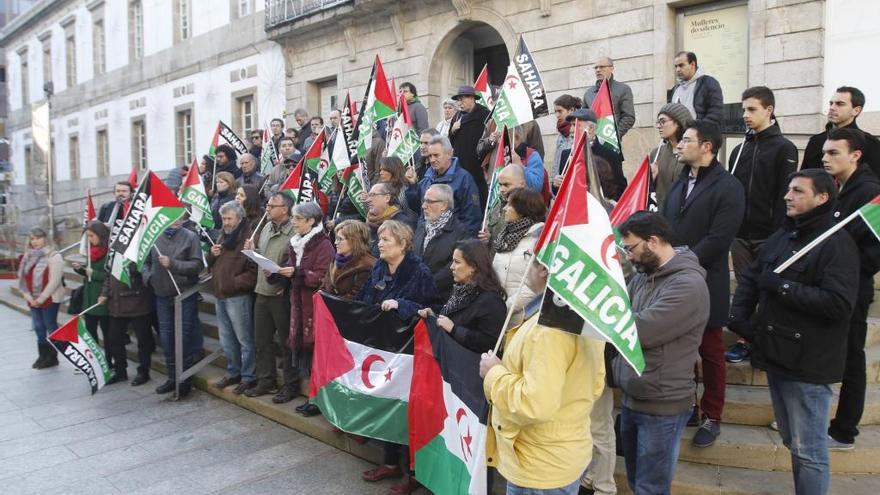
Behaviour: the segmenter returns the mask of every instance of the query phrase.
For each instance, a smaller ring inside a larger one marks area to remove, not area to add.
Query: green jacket
[[[88,308],[96,304],[102,290],[106,274],[105,269],[105,264],[107,257],[106,255],[95,262],[91,263],[92,273],[91,281],[86,275],[85,267],[74,271],[84,277],[83,282],[83,309]],[[93,316],[103,316],[108,315],[107,305],[100,305],[84,313]]]
[[[288,257],[288,246],[291,238],[294,234],[293,225],[288,219],[286,222],[278,226],[271,222],[266,223],[259,234],[259,239],[257,245],[258,252],[267,258],[273,261],[280,266],[283,266]],[[258,270],[257,281],[255,289],[256,294],[267,296],[274,296],[283,295],[285,290],[284,286],[272,284],[267,278],[262,270]]]

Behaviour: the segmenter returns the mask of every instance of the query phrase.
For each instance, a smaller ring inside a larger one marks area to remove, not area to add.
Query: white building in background
[[[51,117],[55,179],[55,202],[62,204],[83,196],[87,187],[103,192],[133,168],[161,172],[190,162],[208,151],[218,119],[223,121],[242,136],[281,114],[285,104],[285,62],[280,46],[265,38],[263,0],[42,0],[6,26],[0,35],[6,54],[9,113],[6,130],[14,172],[13,200],[22,213],[45,204],[46,162],[32,147],[30,112],[33,104],[44,102],[46,83],[52,82]],[[40,213],[39,208],[19,217],[19,224]],[[80,201],[71,201],[70,212],[81,208]]]

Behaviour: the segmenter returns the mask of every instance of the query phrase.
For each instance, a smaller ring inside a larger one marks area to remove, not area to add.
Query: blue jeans
[[[38,344],[47,343],[47,336],[53,332],[58,328],[57,317],[60,305],[59,303],[52,303],[42,308],[30,308],[32,320],[32,325],[36,335]]]
[[[830,475],[827,439],[827,426],[829,421],[832,392],[830,385],[791,381],[776,376],[768,372],[767,377],[775,416],[784,445],[790,450],[795,489],[797,495],[825,494],[828,490]]]
[[[506,493],[508,495],[577,495],[580,487],[580,479],[576,479],[572,484],[563,487],[548,489],[537,489],[521,487],[514,484],[508,481]]]
[[[184,370],[192,366],[197,352],[201,350],[202,336],[200,322],[198,318],[198,292],[182,301],[182,328],[183,362]],[[175,380],[174,323],[174,296],[165,297],[157,295],[155,299],[159,324],[160,341],[164,353],[169,379]]]
[[[628,483],[635,495],[648,494],[669,494],[679,454],[681,436],[691,414],[690,409],[678,415],[664,416],[645,414],[623,407],[621,413],[621,433]]]
[[[253,315],[253,300],[251,295],[246,294],[222,299],[217,299],[216,306],[219,329],[219,337],[227,362],[226,372],[229,377],[240,377],[245,382],[251,382],[255,380],[255,357]]]

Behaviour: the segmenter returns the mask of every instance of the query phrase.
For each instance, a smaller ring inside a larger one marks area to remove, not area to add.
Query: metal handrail
[[[205,278],[200,278],[198,283],[175,297],[174,304],[175,317],[174,322],[175,362],[175,388],[173,396],[174,400],[178,400],[180,395],[179,387],[182,382],[195,374],[211,363],[223,354],[222,347],[216,350],[209,355],[204,357],[186,370],[183,370],[183,334],[182,301],[196,293],[203,285],[212,280],[212,275],[208,274]]]
[[[86,200],[88,196],[79,197],[70,199],[55,203],[54,202],[54,206],[58,206],[62,205]],[[18,210],[18,214],[27,213],[44,209],[48,209],[48,204],[40,206],[23,210]],[[96,194],[92,194],[92,199],[96,198],[110,194],[113,194],[113,191],[104,191]]]

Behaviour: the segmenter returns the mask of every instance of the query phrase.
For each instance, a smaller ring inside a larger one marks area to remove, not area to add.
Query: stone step
[[[788,472],[770,472],[721,466],[715,466],[681,461],[677,464],[671,492],[677,495],[772,495],[793,492],[792,474]],[[871,494],[880,492],[880,477],[869,475],[844,475],[836,474],[831,476],[828,494],[839,495]],[[624,457],[617,457],[615,476],[618,494],[625,495],[633,493],[627,484]]]
[[[740,385],[727,385],[725,393],[725,401],[722,420],[726,424],[733,424],[755,426],[768,426],[774,419],[774,415],[769,390],[765,387],[760,387]],[[865,410],[861,421],[861,425],[880,425],[880,385],[868,385],[866,392],[866,399]],[[836,410],[839,385],[833,385],[835,397],[832,401],[832,417]],[[614,389],[616,407],[620,407],[621,401],[621,393],[619,389]]]
[[[693,447],[692,438],[698,428],[694,427],[686,428],[681,443],[680,460],[693,463],[740,468],[762,471],[791,471],[790,453],[783,444],[778,433],[767,427],[723,424],[721,434],[713,446],[705,448]],[[831,452],[831,472],[839,474],[880,474],[880,426],[866,426],[860,428],[861,432],[859,436],[854,450],[846,452]]]
[[[729,385],[742,385],[767,386],[766,372],[753,368],[748,361],[740,363],[726,363],[726,383]],[[867,364],[866,371],[868,384],[876,384],[880,383],[880,344],[875,344],[866,348],[866,360]]]

